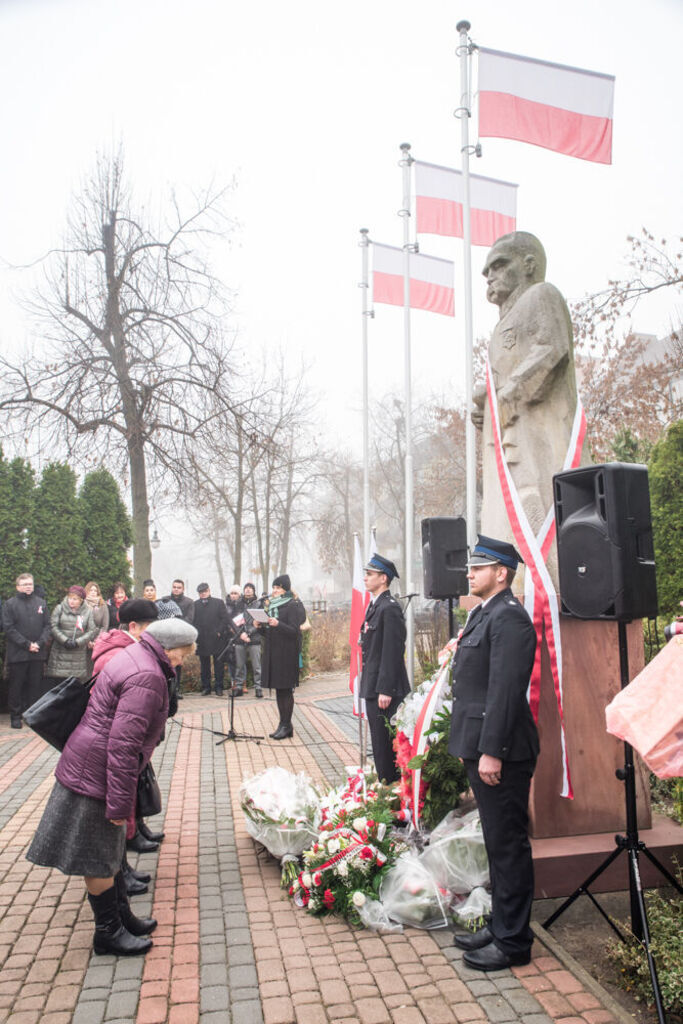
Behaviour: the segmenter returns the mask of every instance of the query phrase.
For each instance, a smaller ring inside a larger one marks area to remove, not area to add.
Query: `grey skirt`
[[[125,849],[126,825],[114,826],[106,817],[106,806],[104,801],[75,793],[56,781],[26,856],[32,862],[38,865],[56,868],[65,874],[101,878],[112,877],[119,871]]]

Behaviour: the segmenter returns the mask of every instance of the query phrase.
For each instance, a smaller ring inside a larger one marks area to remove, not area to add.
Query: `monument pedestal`
[[[574,800],[561,797],[562,765],[559,713],[545,643],[542,654],[542,675],[538,726],[541,751],[532,784],[530,803],[530,835],[535,839],[609,832],[625,830],[625,786],[614,774],[624,763],[624,747],[621,741],[606,732],[604,709],[621,688],[617,622],[590,621],[561,617],[561,634],[563,665],[563,705],[566,740]],[[651,824],[648,772],[634,751],[639,829],[649,829]],[[644,667],[644,650],[641,621],[627,625],[629,678],[633,678]]]

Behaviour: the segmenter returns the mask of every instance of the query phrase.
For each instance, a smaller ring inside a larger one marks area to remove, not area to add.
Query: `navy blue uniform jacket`
[[[368,607],[361,633],[362,659],[362,671],[360,696],[365,699],[375,699],[381,694],[403,698],[410,690],[404,656],[405,652],[406,628],[403,613],[399,604],[386,589]]]
[[[538,734],[527,700],[527,691],[535,656],[536,636],[531,620],[510,589],[506,588],[492,597],[485,607],[471,613],[459,642],[453,665],[453,704],[449,748],[450,754],[466,759],[476,759],[485,754],[507,761],[535,760],[539,750]]]

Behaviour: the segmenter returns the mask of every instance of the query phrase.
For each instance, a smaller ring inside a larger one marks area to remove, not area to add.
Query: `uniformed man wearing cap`
[[[390,734],[386,725],[410,689],[405,663],[406,627],[401,607],[389,592],[390,582],[399,575],[393,562],[375,553],[364,569],[364,584],[371,597],[361,631],[362,665],[360,696],[365,700],[375,765],[379,779],[391,783],[399,777]]]
[[[513,545],[480,535],[469,562],[470,594],[483,600],[472,610],[460,638],[453,665],[453,706],[449,747],[450,753],[463,759],[479,809],[490,868],[492,899],[492,918],[484,928],[455,936],[455,944],[466,951],[463,959],[471,968],[493,970],[529,963],[533,937],[529,924],[534,885],[531,851],[528,835],[528,809],[529,789],[539,749],[538,736],[526,695],[535,658],[536,636],[530,618],[510,589],[520,558]]]

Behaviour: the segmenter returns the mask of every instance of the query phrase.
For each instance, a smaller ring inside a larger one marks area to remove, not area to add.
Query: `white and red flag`
[[[454,317],[454,264],[450,261],[418,253],[410,253],[410,308],[422,309]],[[404,306],[404,291],[403,270],[404,250],[373,242],[373,302]]]
[[[604,164],[612,163],[612,131],[615,76],[584,70],[479,47],[479,136],[512,139],[540,146],[566,155]]]
[[[354,558],[352,592],[350,632],[350,675],[349,684],[353,697],[353,713],[357,716],[365,717],[365,701],[360,698],[360,677],[362,669],[362,654],[359,642],[360,633],[370,598],[369,593],[365,590],[363,578],[363,565],[359,538],[357,534],[354,539]]]
[[[464,179],[460,171],[433,164],[415,161],[416,220],[418,233],[434,234],[452,237],[464,237],[463,223]],[[470,207],[471,241],[473,245],[490,246],[501,236],[516,230],[517,184],[475,175],[470,175]]]

